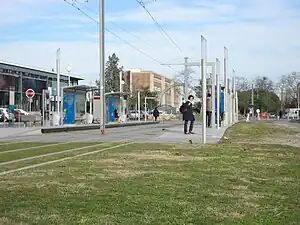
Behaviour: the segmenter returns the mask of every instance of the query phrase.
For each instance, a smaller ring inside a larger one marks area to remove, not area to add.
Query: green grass
[[[299,134],[299,130],[292,128],[284,126],[274,124],[270,123],[259,123],[255,122],[253,123],[241,122],[234,125],[229,129],[225,132],[224,136],[226,137],[230,137],[231,142],[232,141],[243,142],[260,142],[258,141],[266,142],[266,139],[279,139],[293,136]]]
[[[53,143],[49,143],[33,142],[0,142],[0,152],[14,149],[26,148],[40,146],[42,147],[44,145],[51,144]]]
[[[62,143],[60,145],[56,145],[47,147],[40,146],[42,147],[32,149],[28,149],[19,151],[4,153],[1,154],[0,163],[3,162],[19,159],[35,156],[40,155],[51,153],[58,152],[70,149],[78,148],[93,145],[98,143],[73,143],[75,142],[66,144]],[[13,150],[16,148],[12,148],[9,150]]]
[[[300,148],[262,143],[256,145],[254,141],[258,136],[262,141],[262,136],[269,138],[268,131],[273,136],[279,136],[285,133],[291,135],[298,135],[297,131],[287,128],[273,129],[272,125],[260,124],[241,123],[234,126],[226,132],[228,139],[234,142],[217,145],[208,145],[204,147],[189,145],[143,144],[130,145],[117,149],[25,171],[2,176],[0,180],[0,224],[62,224],[66,225],[83,224],[149,224],[153,225],[170,224],[273,224],[299,224],[300,218],[299,202],[300,196]],[[252,143],[248,144],[243,143],[247,134],[253,135]],[[37,160],[29,163],[37,163],[42,161]]]

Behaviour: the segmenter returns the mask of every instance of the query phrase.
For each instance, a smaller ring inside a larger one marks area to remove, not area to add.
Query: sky
[[[231,77],[233,67],[236,72],[236,76],[245,77],[251,80],[257,76],[267,76],[274,80],[283,74],[293,71],[300,71],[300,1],[296,0],[158,0],[154,1],[145,0],[145,6],[176,44],[169,40],[158,28],[151,18],[136,0],[105,0],[105,27],[123,40],[118,38],[106,31],[105,40],[106,59],[111,53],[116,53],[120,60],[120,64],[127,69],[136,69],[151,70],[168,77],[173,78],[184,66],[172,66],[172,69],[161,64],[176,63],[183,63],[185,57],[189,57],[191,62],[199,62],[201,57],[201,34],[207,39],[208,61],[215,61],[218,57],[222,62],[224,45],[228,48],[229,61],[228,70]],[[88,17],[63,0],[0,0],[0,60],[48,70],[55,68],[55,55],[57,49],[61,48],[61,71],[65,72],[68,66],[72,67],[71,73],[84,78],[86,83],[90,83],[99,77],[99,24],[95,23],[99,20],[99,0],[66,0],[86,13]],[[200,77],[199,68],[195,67],[195,79]]]

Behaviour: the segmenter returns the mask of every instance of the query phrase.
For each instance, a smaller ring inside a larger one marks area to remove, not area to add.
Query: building
[[[152,92],[157,92],[159,97],[161,95],[161,105],[170,105],[177,108],[181,105],[182,101],[181,91],[181,87],[179,85],[175,85],[175,82],[168,78],[164,76],[158,74],[152,71],[146,70],[129,70],[125,72],[125,81],[130,87],[130,91],[132,92],[136,91],[140,89],[148,88]]]
[[[47,89],[52,90],[52,95],[55,95],[57,82],[57,76],[56,72],[43,70],[15,64],[6,62],[0,61],[0,107],[7,107],[10,105],[15,105],[16,108],[22,108],[28,111],[29,107],[29,102],[25,94],[26,90],[30,88],[35,91],[35,96],[31,104],[31,109],[34,111],[39,111],[42,107],[42,90]],[[69,75],[65,74],[61,74],[60,79],[60,83],[61,87],[68,86],[69,82]],[[84,79],[74,76],[70,76],[70,85],[78,85],[78,82]]]

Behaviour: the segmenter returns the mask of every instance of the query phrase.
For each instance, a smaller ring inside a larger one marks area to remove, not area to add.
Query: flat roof
[[[19,64],[8,62],[0,60],[0,64],[4,64],[10,66],[20,67],[21,68],[33,70],[41,72],[49,73],[54,75],[58,74],[55,72],[46,70],[32,67],[26,66]],[[72,75],[73,74],[70,74],[72,78],[74,78],[80,80],[84,80],[84,78]],[[70,75],[63,73],[61,73],[62,76],[67,76],[67,77]]]
[[[73,86],[68,86],[63,88],[65,92],[66,91],[70,91],[72,90],[79,91],[85,91],[85,92],[98,90],[100,89],[96,86],[90,85],[77,85]]]

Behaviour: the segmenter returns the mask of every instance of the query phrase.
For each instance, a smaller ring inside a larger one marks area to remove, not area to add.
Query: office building
[[[173,107],[177,108],[182,104],[181,87],[178,85],[176,86],[174,81],[166,77],[149,70],[141,70],[138,69],[134,70],[129,70],[125,71],[125,81],[130,88],[130,92],[134,92],[138,90],[148,88],[152,92],[157,92],[158,96],[161,96],[161,105],[169,105]]]
[[[10,105],[15,105],[16,108],[22,108],[25,110],[29,110],[29,102],[25,94],[27,89],[33,89],[35,92],[35,96],[31,104],[31,109],[34,111],[39,111],[42,107],[42,90],[47,89],[52,91],[52,95],[56,95],[57,76],[56,72],[52,71],[48,71],[16,64],[0,61],[0,107],[7,107]],[[61,87],[68,86],[69,80],[69,75],[62,73],[60,77],[60,83]],[[70,85],[78,85],[78,82],[83,79],[79,77],[70,76]]]

